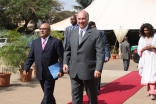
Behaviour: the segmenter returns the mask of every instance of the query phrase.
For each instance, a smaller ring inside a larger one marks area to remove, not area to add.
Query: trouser
[[[96,79],[92,78],[94,79],[88,80],[80,80],[78,77],[77,75],[76,78],[69,78],[71,79],[72,93],[72,104],[83,104],[83,93],[84,85],[89,99],[89,104],[98,104],[97,97],[97,86],[96,81],[97,83]]]
[[[98,79],[97,77],[97,94],[101,93],[100,92],[101,79],[101,75]]]
[[[123,59],[123,62],[124,70],[127,71],[129,67],[130,59]]]
[[[44,96],[42,101],[41,104],[56,104],[56,103],[55,99],[53,95],[55,83],[55,80],[39,80],[40,82],[41,87],[44,93]]]

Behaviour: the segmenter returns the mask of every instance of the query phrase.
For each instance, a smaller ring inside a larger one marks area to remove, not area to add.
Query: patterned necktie
[[[46,39],[44,39],[42,43],[42,49],[44,50],[45,45],[46,41]]]
[[[81,42],[81,40],[83,36],[83,30],[81,30],[79,36],[79,45]]]

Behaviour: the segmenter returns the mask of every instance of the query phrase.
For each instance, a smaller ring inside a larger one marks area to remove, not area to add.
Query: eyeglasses
[[[48,28],[39,28],[39,30],[51,30]]]

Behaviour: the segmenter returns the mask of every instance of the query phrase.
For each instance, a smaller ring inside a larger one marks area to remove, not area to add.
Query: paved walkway
[[[33,79],[31,82],[26,83],[22,83],[19,78],[19,75],[17,74],[12,74],[11,77],[10,87],[0,87],[0,104],[40,104],[41,101],[43,96],[43,93],[40,86],[38,81],[34,78]],[[123,71],[123,66],[122,61],[121,59],[117,59],[115,60],[111,60],[107,63],[104,66],[104,67],[102,75],[102,85],[106,84],[128,73],[132,71],[136,71],[137,69],[137,64],[135,63],[131,60],[130,65],[129,71]],[[54,94],[57,102],[57,104],[67,104],[70,100],[71,102],[71,97],[70,82],[69,77],[68,75],[64,75],[63,77],[59,79],[56,83],[55,90]],[[156,101],[152,101],[150,98],[145,96],[146,91],[146,87],[144,87],[141,89],[134,95],[126,101],[125,100],[124,104],[156,104]]]

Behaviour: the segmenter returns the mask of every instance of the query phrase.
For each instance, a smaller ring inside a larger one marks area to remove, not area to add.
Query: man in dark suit
[[[121,54],[121,56],[123,60],[123,62],[124,70],[127,71],[129,67],[130,59],[130,54],[131,56],[130,49],[130,44],[128,42],[128,37],[125,37],[124,40],[124,42],[122,42],[120,47],[121,51],[122,56]]]
[[[40,31],[40,38],[37,39],[32,42],[32,45],[27,59],[25,64],[23,73],[24,75],[28,75],[28,71],[35,60],[35,64],[37,71],[36,70],[37,78],[39,81],[41,86],[44,93],[44,96],[42,101],[41,104],[56,104],[55,99],[53,95],[53,93],[55,85],[55,80],[50,73],[49,69],[48,68],[49,66],[54,64],[58,62],[59,59],[59,61],[61,66],[60,71],[58,74],[58,77],[61,77],[63,74],[62,68],[63,60],[63,48],[62,41],[50,36],[50,25],[46,23],[45,23],[41,25],[39,29]]]
[[[109,46],[106,35],[105,34],[103,30],[98,30],[102,35],[103,42],[104,46],[104,61],[105,63],[109,61],[110,59],[110,51]],[[97,80],[97,94],[100,94],[101,78],[101,75]],[[91,21],[90,21],[88,25],[93,28],[96,28],[96,26],[95,22]]]
[[[70,21],[72,25],[67,27],[64,34],[64,44],[63,42],[64,49],[65,49],[67,45],[67,41],[69,40],[69,37],[71,30],[76,29],[74,28],[78,27],[77,22],[76,15],[74,15],[70,17]]]
[[[83,104],[82,99],[83,101],[83,91],[84,85],[89,98],[89,104],[98,104],[97,97],[97,89],[96,78],[99,78],[101,75],[103,65],[104,49],[104,48],[102,40],[102,36],[98,30],[97,32],[97,29],[89,27],[88,25],[89,17],[88,13],[85,11],[80,11],[77,15],[77,22],[79,26],[75,29],[71,31],[70,40],[69,40],[66,48],[64,54],[64,60],[63,71],[66,72],[68,71],[68,63],[70,60],[70,69],[69,73],[71,81],[72,89],[72,104]]]

